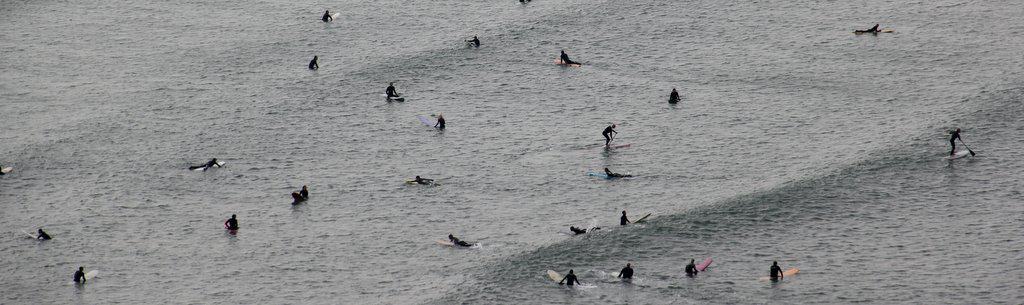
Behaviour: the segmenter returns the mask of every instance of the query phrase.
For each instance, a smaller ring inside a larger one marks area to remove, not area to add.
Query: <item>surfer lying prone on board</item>
[[[472,246],[472,244],[466,242],[458,239],[451,234],[449,234],[448,237],[451,242],[457,246],[468,247]]]
[[[575,62],[569,59],[568,55],[566,54],[564,50],[561,50],[560,58],[561,62],[561,64],[566,65],[579,65],[579,63],[577,62]]]
[[[578,228],[574,226],[570,226],[570,231],[571,231],[576,235],[578,235],[588,233],[588,229]],[[600,229],[600,227],[594,227],[589,230],[589,232],[592,232]]]
[[[415,183],[425,185],[433,183],[434,180],[433,179],[429,179],[421,178],[420,176],[416,176],[414,180],[412,181],[415,182]]]
[[[196,166],[192,166],[188,169],[192,170],[196,169],[201,168],[205,171],[207,169],[216,166],[216,167],[220,167],[220,165],[216,158],[214,158],[209,161],[203,165]]]
[[[611,178],[628,177],[633,177],[632,175],[615,173],[611,172],[607,167],[605,168],[604,169],[605,173]]]
[[[37,232],[37,239],[44,240],[49,240],[53,238],[45,232],[40,227]]]
[[[879,24],[877,24],[873,27],[867,30],[856,30],[855,33],[871,33],[876,34],[880,32],[878,28],[879,26]]]
[[[560,285],[564,283],[570,286],[573,286],[575,282],[575,284],[581,284],[578,280],[577,276],[574,274],[574,270],[570,269],[570,270],[566,276],[560,281],[559,282]]]

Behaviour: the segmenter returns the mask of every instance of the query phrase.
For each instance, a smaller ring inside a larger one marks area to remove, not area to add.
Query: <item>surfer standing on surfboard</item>
[[[564,50],[561,50],[560,59],[562,64],[567,65],[572,65],[574,64],[579,65],[579,63],[577,62],[575,62],[569,59],[568,55],[566,54]]]
[[[961,130],[960,128],[956,128],[956,129],[950,132],[950,140],[951,147],[950,156],[954,155],[956,149],[955,140],[960,139],[960,134]]]
[[[614,123],[604,129],[602,133],[602,134],[606,139],[606,146],[610,145],[610,142],[613,138],[613,133],[616,134],[618,133],[613,129],[617,127]]]
[[[780,266],[779,267],[777,261],[773,261],[773,264],[770,269],[770,273],[769,278],[773,281],[777,281],[780,279],[784,278],[784,275]]]
[[[698,272],[695,265],[695,260],[691,258],[691,262],[685,267],[685,272],[687,276],[693,276],[697,274]]]
[[[324,22],[328,22],[333,21],[333,17],[330,15],[329,10],[325,10],[325,12],[323,16],[322,17],[322,21]]]
[[[570,269],[570,270],[566,276],[559,282],[560,286],[564,281],[566,285],[573,286],[575,282],[575,284],[582,284],[578,281],[577,277],[572,269]]]

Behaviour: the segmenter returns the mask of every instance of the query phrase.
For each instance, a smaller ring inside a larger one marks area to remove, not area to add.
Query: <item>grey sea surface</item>
[[[173,303],[258,304],[455,304],[639,304],[1006,304],[1024,300],[1024,210],[1022,190],[1024,135],[1024,1],[666,1],[451,1],[32,1],[0,0],[0,165],[15,167],[0,183],[0,304],[150,304]],[[949,161],[948,131],[958,127],[977,156]],[[776,283],[761,280],[774,260],[801,273]],[[573,268],[584,285],[569,289],[546,278],[548,269],[564,273]],[[451,234],[481,245],[470,249],[445,247],[434,242]],[[83,286],[68,283],[79,265],[101,274]],[[686,263],[714,259],[707,271],[691,278],[682,273]],[[615,143],[631,146],[604,150],[601,130],[617,123]],[[637,177],[608,180],[586,174],[605,167]],[[554,65],[560,49],[584,65],[578,69]],[[389,103],[381,95],[390,81],[408,99]],[[308,184],[311,200],[293,207],[289,194]],[[425,126],[416,117],[445,116],[446,131]],[[633,263],[637,278],[624,283],[610,274]],[[618,226],[623,209],[633,218],[653,213],[646,223]],[[212,157],[227,163],[222,169],[188,171]],[[55,239],[41,243],[25,235],[43,227]],[[603,228],[591,234],[570,237],[568,226]],[[439,182],[431,187],[404,183],[417,174]],[[231,234],[221,224],[237,213],[241,229]],[[877,23],[894,33],[853,35]],[[341,14],[333,23],[318,20],[324,9]],[[672,87],[681,92],[681,103],[666,103]],[[477,50],[463,42],[476,34],[483,43]],[[318,55],[320,70],[305,68]]]

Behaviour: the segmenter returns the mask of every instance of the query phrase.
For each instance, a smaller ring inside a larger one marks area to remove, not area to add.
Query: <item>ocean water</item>
[[[777,304],[998,304],[1024,301],[1024,214],[1020,152],[1024,147],[1024,3],[1017,1],[531,1],[353,1],[321,2],[267,1],[61,2],[0,0],[0,163],[15,169],[0,179],[0,304],[120,303],[329,304],[489,303]],[[947,131],[958,127],[977,156],[947,162]],[[777,283],[759,281],[773,261],[802,272]],[[548,269],[563,273],[573,268],[585,285],[569,289],[547,279]],[[450,233],[482,246],[456,250],[434,243]],[[685,263],[710,257],[716,261],[696,278],[683,276]],[[78,265],[101,273],[84,286],[68,284]],[[605,150],[600,131],[618,123],[616,142],[630,148]],[[585,174],[605,167],[637,177],[605,181]],[[440,132],[415,118],[443,113],[449,128]],[[653,212],[648,223],[619,227],[618,214],[624,210],[633,218]],[[408,100],[389,103],[380,95],[392,80]],[[186,168],[213,158],[227,162],[226,167],[197,173]],[[609,274],[633,263],[637,278],[624,284]],[[552,64],[561,49],[584,66],[570,69]],[[289,192],[309,185],[311,200],[292,207]],[[597,233],[570,237],[568,226],[603,227]],[[55,239],[39,243],[24,235],[42,227]],[[436,187],[404,184],[415,175],[438,180]],[[230,235],[221,224],[235,213],[242,229]],[[852,35],[877,23],[895,33]],[[334,23],[318,21],[325,8],[342,14]],[[665,103],[672,87],[682,93],[679,105]],[[465,47],[474,34],[483,42],[479,49]],[[320,58],[320,70],[305,67],[314,54]]]

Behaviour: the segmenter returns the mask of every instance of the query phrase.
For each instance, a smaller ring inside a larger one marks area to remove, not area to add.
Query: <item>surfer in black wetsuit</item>
[[[687,276],[692,276],[697,275],[698,271],[695,266],[695,260],[691,258],[691,262],[685,267],[685,272]]]
[[[1,170],[4,168],[2,164],[0,164],[0,176],[5,175],[7,175]]]
[[[620,219],[620,225],[624,225],[622,226],[629,224],[630,222],[627,217],[626,213],[627,212],[623,210]]]
[[[239,229],[238,223],[235,214],[232,214],[231,218],[228,219],[225,223],[225,227],[229,230],[235,230]]]
[[[390,99],[401,96],[396,92],[393,81],[392,81],[386,89],[386,94],[388,99]]]
[[[603,130],[602,134],[606,139],[606,146],[608,146],[609,145],[611,140],[613,140],[613,133],[616,134],[618,133],[613,129],[616,128],[616,124],[614,124],[607,127]]]
[[[566,65],[579,64],[578,62],[575,62],[569,59],[568,55],[566,54],[564,50],[561,50],[560,59],[562,64]]]
[[[449,234],[448,237],[451,242],[457,246],[468,247],[472,246],[471,244],[454,237],[452,234]]]
[[[445,120],[443,116],[443,114],[438,114],[438,116],[437,123],[433,126],[441,129],[445,129]]]
[[[325,12],[322,17],[322,21],[324,22],[328,22],[333,21],[333,17],[330,15],[329,10],[325,10]]]
[[[587,230],[579,228],[573,227],[575,226],[570,226],[570,231],[571,231],[576,235],[584,234],[587,233]]]
[[[876,34],[880,32],[878,29],[879,25],[880,24],[876,24],[875,26],[867,30],[857,30],[854,32],[859,33],[869,33]]]
[[[626,279],[631,279],[633,275],[634,272],[632,268],[631,269],[631,264],[627,263],[627,265],[622,269],[618,275],[619,278]]]
[[[52,239],[50,235],[49,235],[40,228],[37,232],[37,239],[44,240],[48,240]]]
[[[560,285],[564,283],[570,286],[573,286],[575,282],[575,284],[581,284],[578,280],[577,276],[575,275],[573,270],[571,268],[570,270],[566,276],[559,282]]]
[[[474,36],[473,39],[469,40],[466,41],[474,46],[478,48],[480,45],[480,41],[477,36]]]
[[[677,88],[673,88],[670,94],[669,101],[669,103],[673,104],[678,103],[679,99],[679,94],[676,89]]]
[[[772,281],[776,281],[780,279],[784,278],[784,276],[781,267],[779,267],[777,261],[773,261],[773,264],[770,269],[770,273],[769,277]]]
[[[81,267],[74,273],[73,280],[76,283],[84,283],[86,280],[84,271],[84,267]]]
[[[414,180],[415,183],[426,185],[426,184],[430,184],[434,181],[433,179],[429,179],[421,178],[420,176],[416,176]]]
[[[305,200],[299,192],[293,192],[292,191],[291,196],[293,199],[293,200],[292,204],[295,205],[305,201]]]
[[[604,170],[606,174],[609,178],[632,177],[634,177],[632,175],[615,173],[612,172],[606,167]]]
[[[200,168],[203,168],[204,171],[214,166],[220,167],[219,163],[216,158],[214,158],[209,161],[203,165],[195,166],[191,166],[190,169],[192,170]]]
[[[960,139],[960,132],[961,132],[960,128],[956,128],[956,129],[950,132],[950,140],[951,147],[950,156],[954,155],[956,149],[955,140]]]
[[[314,56],[314,57],[310,62],[308,66],[309,69],[312,70],[318,70],[319,66],[318,65],[318,56]]]
[[[308,199],[309,197],[308,189],[306,185],[303,185],[302,189],[299,192],[299,193],[304,200]]]

